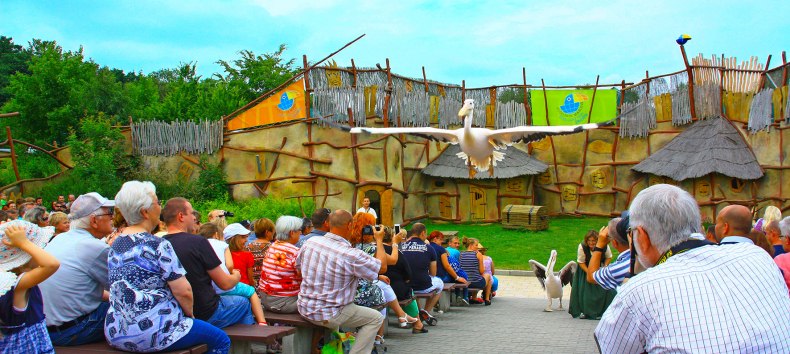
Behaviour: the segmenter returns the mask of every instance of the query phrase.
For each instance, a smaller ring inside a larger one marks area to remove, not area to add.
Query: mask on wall
[[[697,194],[700,196],[706,197],[710,195],[711,191],[711,186],[709,182],[710,181],[699,181],[696,186]]]
[[[333,70],[329,68],[337,68],[338,66],[336,62],[333,59],[329,64],[327,69],[325,71],[326,79],[327,77],[327,82],[329,87],[337,88],[342,86],[341,70]]]
[[[563,200],[568,201],[575,201],[577,198],[577,187],[573,185],[567,185],[562,187],[562,196]]]
[[[596,169],[598,170],[594,170],[591,174],[592,185],[596,188],[601,189],[605,188],[607,184],[607,180],[605,171],[601,169]]]

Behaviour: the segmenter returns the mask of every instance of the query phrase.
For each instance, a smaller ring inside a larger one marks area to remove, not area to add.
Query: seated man
[[[217,327],[222,328],[238,323],[245,324],[255,324],[249,300],[245,297],[236,295],[222,296],[217,295],[212,285],[212,280],[221,290],[232,290],[242,277],[235,268],[231,274],[226,273],[221,267],[222,263],[205,237],[190,233],[195,229],[196,221],[192,206],[186,199],[177,197],[167,201],[162,211],[162,216],[167,226],[167,235],[163,237],[170,242],[183,267],[186,271],[186,278],[191,285],[194,298],[194,317],[203,320]]]
[[[355,344],[351,348],[351,354],[368,354],[372,351],[376,334],[384,318],[378,311],[353,304],[359,279],[375,280],[386,263],[387,256],[382,245],[384,230],[373,231],[376,245],[376,258],[372,257],[360,249],[354,248],[348,240],[352,233],[352,215],[346,210],[337,210],[329,216],[329,231],[322,237],[314,237],[305,242],[297,257],[295,265],[302,271],[302,281],[296,307],[300,314],[314,324],[336,330],[340,327],[358,328]]]
[[[630,246],[626,236],[630,216],[626,215],[622,218],[615,218],[610,221],[607,227],[603,228],[599,233],[597,242],[595,247],[592,251],[591,259],[587,274],[587,283],[596,284],[607,290],[616,290],[630,274],[630,263],[631,257],[630,250]],[[601,258],[606,251],[606,245],[611,241],[613,246],[619,253],[616,261],[600,269]]]
[[[412,278],[410,284],[415,294],[431,294],[432,296],[426,300],[424,306],[420,311],[420,318],[425,321],[430,325],[435,325],[436,319],[429,313],[439,301],[444,284],[440,278],[436,277],[437,271],[437,256],[433,248],[426,244],[427,232],[425,225],[420,223],[416,223],[409,232],[409,237],[401,246],[401,251],[412,272]]]
[[[750,211],[747,207],[740,205],[730,205],[723,208],[717,215],[715,227],[716,233],[716,237],[720,244],[745,243],[754,244],[754,242],[747,236],[752,229],[752,216]]]
[[[39,285],[42,293],[48,332],[53,344],[57,346],[67,346],[80,345],[104,340],[104,322],[109,305],[108,280],[108,260],[109,246],[100,240],[114,230],[112,225],[114,201],[108,200],[97,193],[93,192],[82,195],[75,201],[70,215],[71,229],[59,235],[44,249],[58,259],[61,265],[57,272]]]
[[[297,242],[296,247],[301,248],[304,243],[309,239],[316,236],[324,236],[329,230],[329,217],[331,213],[330,209],[324,208],[320,208],[315,210],[312,216],[311,220],[313,228],[309,233],[301,237],[299,241]]]
[[[718,245],[691,237],[692,233],[699,233],[700,213],[696,200],[687,192],[675,186],[664,184],[657,184],[641,191],[630,205],[630,228],[637,258],[646,269],[620,287],[617,295],[603,316],[595,331],[596,340],[602,353],[682,352],[687,353],[757,352],[764,353],[790,353],[790,298],[780,273],[769,255],[761,249],[750,244],[741,243]]]

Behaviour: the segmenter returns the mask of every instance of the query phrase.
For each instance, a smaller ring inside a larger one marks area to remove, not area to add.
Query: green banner
[[[546,113],[548,112],[548,120],[552,126],[565,125],[572,125],[604,122],[615,118],[617,114],[617,90],[611,89],[600,89],[595,92],[595,102],[591,113],[589,107],[592,103],[593,89],[581,89],[577,90],[546,90],[544,99],[544,90],[530,90],[530,103],[532,110],[532,124],[536,126],[543,126],[547,125]]]

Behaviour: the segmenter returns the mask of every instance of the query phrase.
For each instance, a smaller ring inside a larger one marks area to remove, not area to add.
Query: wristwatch
[[[605,248],[601,248],[596,246],[596,247],[593,248],[592,252],[596,252],[596,251],[604,253],[605,251],[606,253],[606,249]]]

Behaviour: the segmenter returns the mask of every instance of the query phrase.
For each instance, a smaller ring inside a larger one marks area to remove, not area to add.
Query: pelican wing
[[[571,283],[572,279],[577,267],[577,263],[574,261],[570,261],[559,271],[559,277],[563,286]]]
[[[458,138],[453,130],[449,130],[426,127],[393,128],[378,128],[356,127],[349,130],[353,134],[365,133],[374,134],[406,134],[413,135],[436,141],[452,143],[454,144],[458,143]]]
[[[569,126],[522,126],[496,130],[492,131],[489,135],[489,141],[497,146],[501,146],[510,145],[514,143],[521,142],[527,143],[540,140],[548,136],[572,134],[586,130],[598,128],[600,126],[597,122],[588,124]]]
[[[547,272],[546,267],[537,261],[533,260],[529,260],[529,262],[534,273],[544,290],[545,290],[545,281],[547,276]]]

